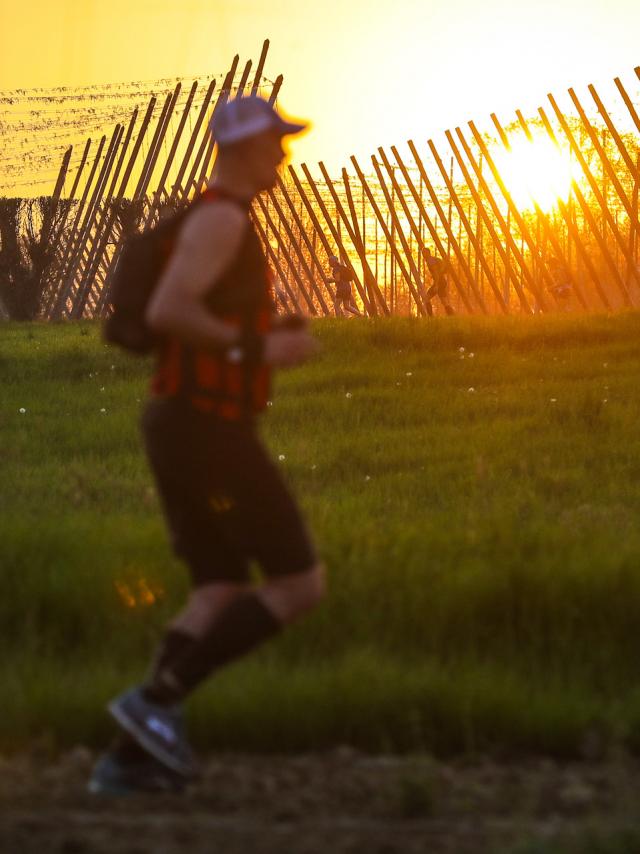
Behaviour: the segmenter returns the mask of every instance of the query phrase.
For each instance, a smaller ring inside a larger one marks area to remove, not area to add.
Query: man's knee
[[[221,612],[236,598],[246,592],[247,584],[232,582],[213,582],[194,588],[191,592],[186,606],[183,610],[172,622],[172,628],[184,631],[197,637],[204,633]]]
[[[324,597],[326,590],[326,577],[324,565],[317,564],[304,574],[304,597],[308,608],[315,607]]]
[[[285,576],[269,581],[260,592],[261,598],[278,619],[285,623],[293,620],[316,606],[324,596],[326,587],[324,566],[318,563],[306,571]]]
[[[238,582],[217,581],[195,587],[190,594],[189,603],[198,604],[203,608],[213,610],[218,610],[224,607],[232,600],[245,591],[248,586],[246,582]]]

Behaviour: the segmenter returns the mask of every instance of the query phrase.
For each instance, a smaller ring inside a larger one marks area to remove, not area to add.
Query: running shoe
[[[186,737],[183,714],[179,706],[164,706],[148,701],[144,696],[141,687],[135,687],[108,703],[108,710],[117,723],[126,731],[151,755],[168,768],[184,777],[190,778],[196,775],[196,765],[194,756]]]
[[[112,753],[105,753],[96,762],[87,786],[89,793],[112,796],[126,796],[144,793],[169,794],[181,794],[187,788],[185,779],[168,768],[151,756],[132,762],[124,762]]]

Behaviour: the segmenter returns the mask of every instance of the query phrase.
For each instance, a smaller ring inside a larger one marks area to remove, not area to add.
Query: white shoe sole
[[[117,700],[112,700],[107,707],[108,711],[120,726],[125,730],[151,755],[168,768],[186,778],[194,777],[194,769],[191,764],[186,765],[169,752],[163,749],[162,745],[149,736],[146,730],[124,712],[120,707]]]

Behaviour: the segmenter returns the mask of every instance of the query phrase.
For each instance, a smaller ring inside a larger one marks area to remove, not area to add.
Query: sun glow
[[[578,177],[575,167],[568,150],[558,149],[548,137],[536,136],[530,141],[524,136],[510,138],[510,150],[500,148],[491,153],[503,181],[515,204],[521,210],[533,210],[536,203],[544,211],[550,211],[560,200],[568,201],[573,179]]]

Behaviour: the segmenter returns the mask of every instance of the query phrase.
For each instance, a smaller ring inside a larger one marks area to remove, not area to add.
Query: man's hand
[[[315,352],[317,348],[315,341],[305,329],[291,331],[284,329],[269,332],[265,337],[265,344],[263,358],[266,363],[272,366],[281,368],[292,367],[307,361]]]

